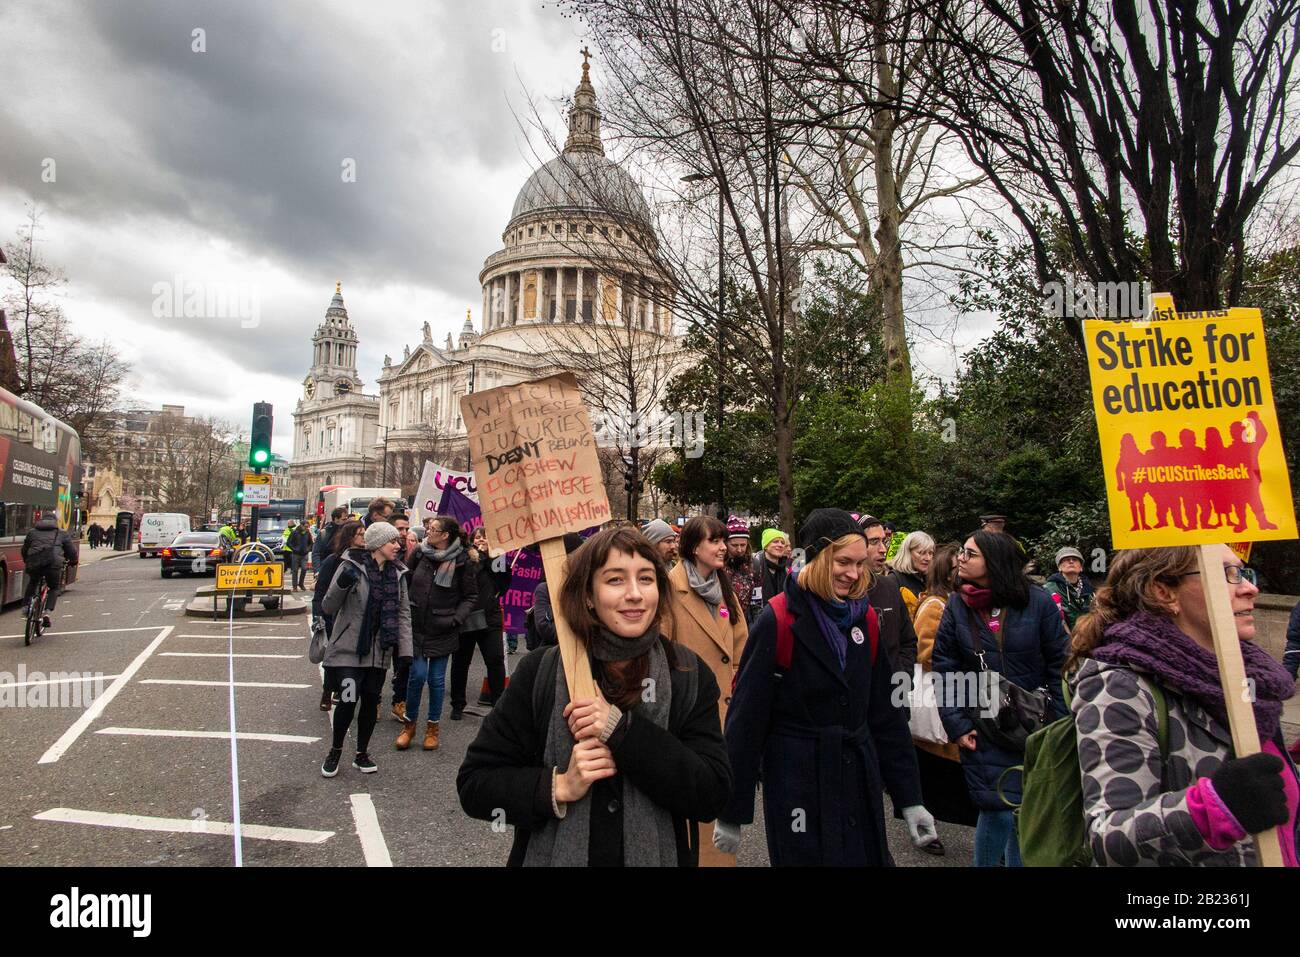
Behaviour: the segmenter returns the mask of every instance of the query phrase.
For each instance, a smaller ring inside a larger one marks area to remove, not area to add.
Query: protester
[[[755,589],[754,558],[750,550],[750,534],[748,524],[733,514],[727,521],[727,554],[725,572],[739,601],[747,624],[752,620],[753,610],[760,606],[755,604]]]
[[[394,509],[394,502],[381,496],[372,500],[368,507],[364,523],[367,527],[375,522],[380,521],[387,523]]]
[[[960,761],[959,747],[953,742],[941,743],[919,739],[914,736],[913,742],[918,750],[917,757],[925,806],[937,820],[973,827],[977,824],[977,811],[971,803]],[[925,674],[931,672],[933,652],[939,626],[946,606],[957,586],[957,555],[960,545],[952,543],[935,549],[913,623],[917,639],[917,663]],[[942,855],[945,851],[943,844],[937,841],[922,848],[933,854]],[[937,710],[938,694],[943,689],[936,689],[935,698]]]
[[[711,516],[696,516],[687,521],[680,539],[681,562],[669,573],[669,582],[673,589],[673,613],[661,626],[664,634],[677,644],[686,646],[711,670],[722,697],[718,704],[719,726],[725,725],[730,693],[748,635],[746,620],[740,600],[723,570],[728,552],[728,526]],[[701,823],[700,866],[735,866],[734,854],[723,853],[714,846],[712,821]]]
[[[332,510],[330,520],[319,533],[313,546],[312,557],[312,565],[318,578],[323,563],[328,556],[336,551],[333,544],[333,538],[338,529],[348,520],[348,512],[345,507],[339,506]]]
[[[734,854],[740,843],[740,827],[753,821],[756,786],[761,778],[769,858],[773,866],[892,866],[884,825],[883,791],[887,788],[896,806],[900,807],[915,842],[928,843],[937,838],[933,820],[922,804],[915,752],[903,712],[891,703],[890,665],[879,649],[867,594],[871,579],[865,535],[847,511],[817,508],[799,530],[799,543],[809,563],[787,582],[782,597],[763,611],[754,625],[741,664],[726,723],[726,742],[735,780],[732,796],[715,827],[714,839],[720,848]],[[789,663],[778,663],[779,616],[790,623],[792,646]]]
[[[398,556],[409,566],[415,549],[419,540],[410,531],[410,520],[406,512],[398,510],[393,512],[389,519],[390,523],[398,530],[403,546],[403,550]]]
[[[460,769],[457,786],[462,808],[474,818],[512,823],[516,832],[507,863],[514,866],[691,866],[697,863],[698,821],[715,818],[730,793],[731,779],[717,715],[718,688],[712,673],[689,649],[660,636],[671,586],[658,550],[633,528],[615,528],[598,532],[568,559],[568,574],[558,601],[565,618],[588,651],[598,696],[571,701],[558,648],[546,648],[522,659],[502,700],[486,718]]]
[[[399,750],[408,749],[417,729],[420,702],[426,682],[429,689],[429,707],[422,750],[436,750],[440,744],[440,719],[444,702],[446,670],[449,656],[460,646],[461,631],[477,607],[476,555],[472,549],[465,549],[459,522],[448,516],[435,516],[428,521],[429,534],[418,550],[412,566],[410,595],[412,608],[413,655],[401,710],[403,725],[394,745]]]
[[[660,519],[655,519],[646,524],[642,532],[651,543],[655,545],[661,559],[670,570],[677,560],[679,536],[676,530],[666,522]]]
[[[327,636],[332,634],[333,616],[324,613],[323,603],[343,555],[350,549],[363,549],[365,528],[359,520],[342,523],[333,537],[333,552],[323,559],[316,572],[311,609],[313,631],[322,628]],[[325,670],[320,705],[320,710],[329,711],[338,695],[338,689],[331,685],[329,672]]]
[[[305,524],[289,522],[289,532],[286,542],[290,558],[292,574],[292,591],[305,590],[306,562],[312,546],[310,534]]]
[[[925,589],[928,571],[935,551],[935,544],[933,538],[923,531],[912,531],[903,538],[891,563],[891,567],[910,616],[915,616],[919,597]]]
[[[868,567],[872,576],[867,597],[878,616],[880,639],[895,673],[904,675],[909,685],[917,655],[917,638],[913,628],[911,612],[907,608],[897,579],[888,570],[885,559],[889,538],[883,523],[869,514],[860,516],[859,526],[864,535],[868,553]]]
[[[1229,591],[1261,752],[1236,759],[1204,588],[1223,587],[1215,558],[1213,583],[1200,577],[1196,546],[1127,550],[1116,555],[1092,612],[1078,619],[1071,644],[1070,670],[1075,668],[1073,701],[1084,807],[1095,861],[1107,866],[1257,866],[1258,858],[1250,835],[1278,827],[1284,865],[1297,867],[1297,806],[1300,801],[1300,778],[1287,754],[1280,723],[1284,702],[1295,693],[1294,680],[1255,640],[1253,575],[1226,545],[1218,550]],[[1162,759],[1160,714],[1164,710],[1166,758]]]
[[[532,605],[529,610],[527,617],[530,623],[530,630],[526,637],[527,649],[531,651],[538,647],[559,644],[548,584],[544,579],[534,588]],[[584,544],[582,537],[576,533],[566,533],[563,538],[566,555],[570,555]],[[543,577],[546,572],[543,566]]]
[[[1092,584],[1083,573],[1083,555],[1074,547],[1064,547],[1057,552],[1054,560],[1058,570],[1048,578],[1044,588],[1057,602],[1065,620],[1067,631],[1072,631],[1079,616],[1091,609],[1095,594]]]
[[[1007,534],[980,530],[971,535],[958,553],[959,601],[948,601],[939,626],[932,661],[934,673],[950,687],[970,688],[969,676],[985,671],[984,666],[1027,691],[1046,688],[1054,718],[1066,714],[1061,681],[1068,640],[1061,617],[1049,595],[1026,578],[1016,543]],[[975,839],[974,866],[1022,866],[1013,815],[1005,800],[1019,804],[1021,793],[1020,773],[1002,773],[1024,763],[1024,755],[1000,748],[974,729],[982,708],[980,701],[955,701],[946,695],[939,709],[949,740],[958,743],[969,794],[979,813]]]
[[[343,744],[355,714],[357,718],[356,755],[352,766],[365,774],[378,771],[367,750],[377,719],[386,670],[392,659],[412,658],[411,608],[408,591],[408,568],[397,558],[401,545],[397,530],[388,522],[376,521],[364,530],[364,549],[349,549],[340,559],[338,569],[321,606],[324,613],[333,616],[333,625],[323,664],[330,678],[331,687],[339,690],[339,702],[334,711],[332,746],[320,770],[324,777],[336,776]]]
[[[493,561],[488,552],[485,530],[481,527],[475,531],[476,552],[472,562],[476,577],[477,611],[462,628],[459,643],[452,660],[451,694],[452,720],[461,720],[466,703],[468,672],[477,646],[487,668],[488,700],[479,700],[480,705],[490,707],[495,705],[505,688],[503,619],[500,600],[509,587],[511,576],[509,568],[493,571]]]
[[[790,568],[790,545],[786,534],[778,529],[768,528],[763,531],[761,538],[761,551],[753,557],[753,569],[752,574],[754,590],[749,597],[750,610],[749,619],[755,621],[763,608],[776,596],[783,593]]]

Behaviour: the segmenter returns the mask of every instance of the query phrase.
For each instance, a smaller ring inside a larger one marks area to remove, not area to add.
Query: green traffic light
[[[262,449],[258,449],[253,452],[253,459],[256,464],[264,464],[268,462],[270,457],[268,450]]]

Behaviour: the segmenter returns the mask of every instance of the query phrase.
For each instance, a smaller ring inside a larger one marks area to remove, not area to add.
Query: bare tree
[[[936,77],[944,109],[934,118],[947,124],[1004,199],[1031,241],[1041,279],[1063,281],[1056,263],[1064,259],[1077,275],[1095,282],[1150,281],[1187,309],[1207,309],[1240,302],[1249,226],[1254,214],[1300,152],[1295,63],[1300,44],[1300,3],[1295,0],[1171,0],[1057,3],[1053,0],[929,4],[929,69],[947,66]]]

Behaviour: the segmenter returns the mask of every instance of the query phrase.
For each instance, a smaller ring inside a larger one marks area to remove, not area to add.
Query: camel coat
[[[748,636],[748,629],[741,604],[739,613],[729,609],[726,617],[714,614],[707,603],[691,589],[685,563],[680,562],[668,573],[674,599],[672,620],[665,618],[661,628],[666,636],[694,652],[712,671],[719,687],[719,725],[724,727],[733,683]],[[719,852],[712,843],[712,822],[702,822],[700,829],[700,866],[735,866],[735,856]],[[719,613],[726,608],[725,604],[719,608]]]

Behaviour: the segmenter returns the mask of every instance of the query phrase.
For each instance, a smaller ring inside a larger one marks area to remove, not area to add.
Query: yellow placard
[[[278,562],[271,563],[223,564],[218,565],[215,586],[219,590],[238,590],[252,588],[282,588],[283,564]]]
[[[1156,294],[1148,321],[1085,320],[1084,333],[1107,488],[1113,543],[1117,549],[1297,538],[1292,495],[1271,388],[1262,318],[1258,310],[1237,308],[1209,313],[1177,313],[1168,294]]]
[[[1241,559],[1243,563],[1249,563],[1252,546],[1252,542],[1247,541],[1245,542],[1232,542],[1228,543],[1235,555]]]

